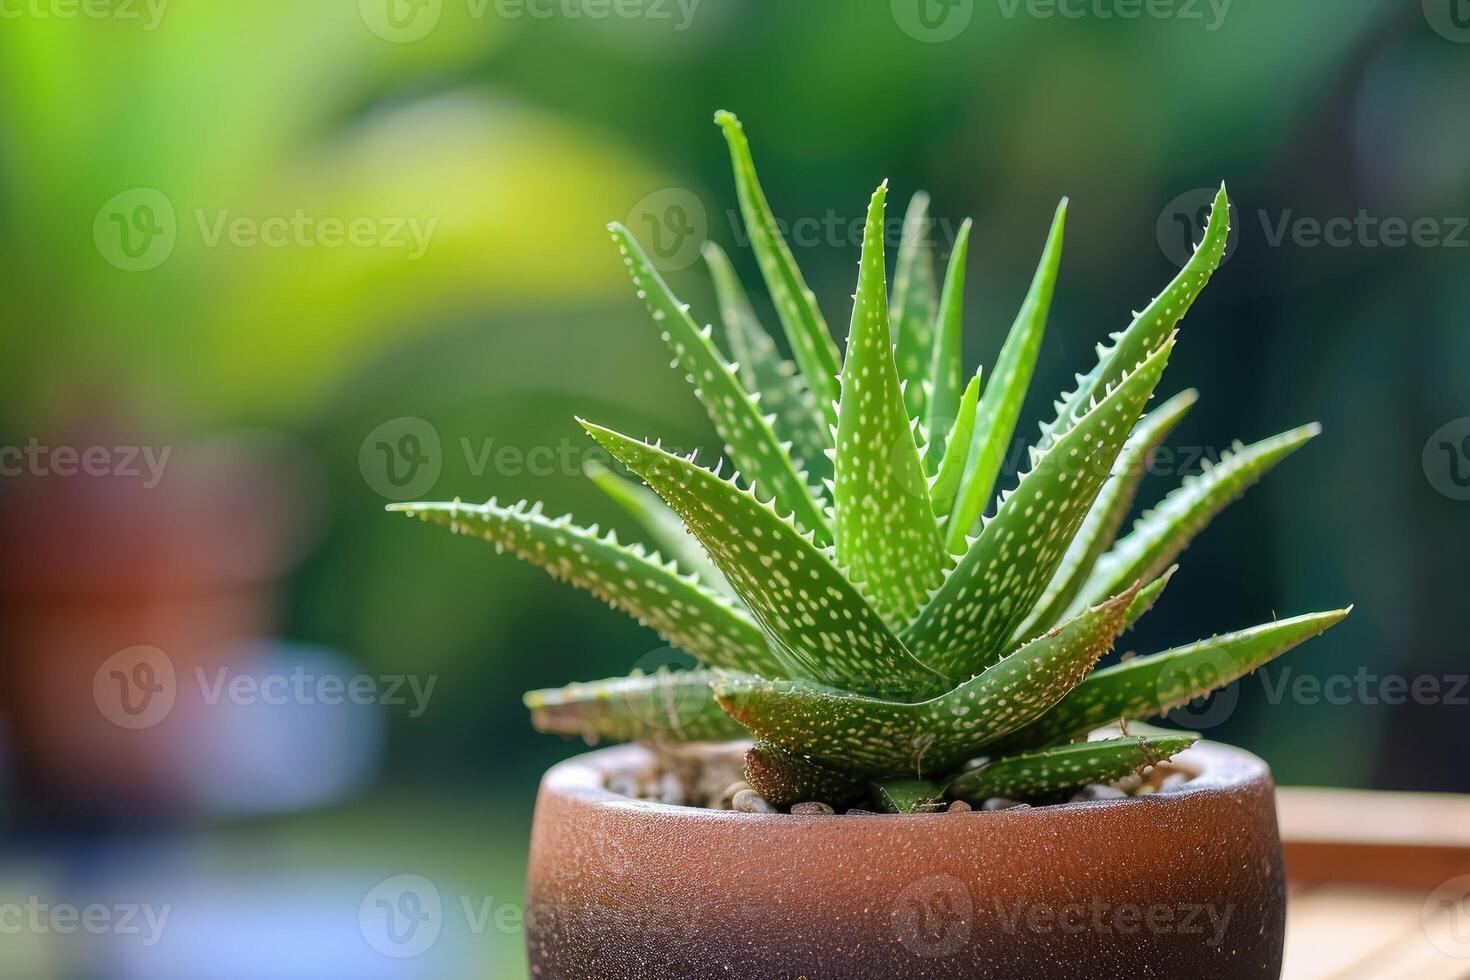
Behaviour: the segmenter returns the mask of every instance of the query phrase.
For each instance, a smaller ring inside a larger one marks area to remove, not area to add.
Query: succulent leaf
[[[1001,507],[902,637],[917,658],[949,677],[968,677],[990,666],[1005,652],[1006,644],[1051,579],[1159,379],[1173,346],[1169,340],[1091,409],[1075,427],[1025,475],[1012,493],[1002,498]]]
[[[832,447],[831,434],[804,380],[793,363],[785,359],[755,314],[726,253],[716,243],[707,242],[702,250],[714,285],[730,355],[736,363],[739,377],[747,390],[759,394],[761,409],[773,415],[772,425],[779,439],[792,442],[793,452],[813,479],[820,480],[830,476],[830,462],[826,452]]]
[[[701,586],[692,576],[682,575],[675,564],[644,552],[640,546],[620,544],[614,535],[600,536],[595,528],[584,528],[571,523],[569,515],[550,520],[541,514],[540,505],[501,507],[493,500],[479,506],[456,502],[399,504],[388,509],[448,527],[453,533],[474,535],[541,567],[556,578],[585,589],[656,631],[665,641],[693,655],[707,665],[779,677],[781,668],[757,624],[727,599]]]
[[[1039,264],[1030,287],[990,375],[977,414],[977,423],[960,488],[950,516],[947,545],[952,554],[963,554],[966,541],[989,504],[1009,448],[1038,357],[1060,265],[1068,201],[1064,198],[1058,205]]]
[[[897,690],[933,691],[943,679],[915,659],[823,550],[769,504],[761,502],[754,494],[679,456],[583,420],[582,425],[603,446],[658,493],[683,520],[771,639],[775,653],[786,669],[773,676],[797,676],[856,689],[879,681]]]
[[[532,714],[533,727],[542,732],[583,737],[589,744],[604,739],[613,741],[670,742],[719,741],[743,738],[748,733],[719,708],[710,690],[714,672],[706,670],[679,670],[624,677],[528,692],[523,699]]]
[[[940,697],[917,704],[880,700],[799,681],[727,676],[716,682],[716,695],[723,709],[759,738],[824,763],[865,775],[908,774],[943,774],[981,748],[1040,717],[1081,681],[1124,629],[1125,616],[1139,589],[1135,587],[1028,644],[985,672]]]
[[[981,372],[977,370],[960,399],[953,427],[950,431],[946,447],[930,490],[931,502],[936,519],[947,516],[959,488],[961,478],[971,445],[971,436],[975,427],[981,380]]]
[[[872,785],[873,797],[884,813],[905,814],[934,812],[944,807],[944,787],[931,781],[907,777],[897,777],[875,781]]]
[[[661,553],[693,573],[701,583],[730,595],[729,586],[694,538],[687,532],[678,516],[656,495],[643,486],[615,473],[595,460],[586,460],[583,465],[584,475],[643,526],[651,541]]]
[[[1086,784],[1112,782],[1166,760],[1194,744],[1199,737],[1191,734],[1181,734],[1113,739],[1057,746],[1028,754],[1004,758],[963,774],[951,781],[947,788],[947,795],[977,805],[989,798],[999,796],[1018,799],[1051,796]]]
[[[1225,686],[1255,670],[1303,642],[1321,634],[1348,615],[1350,608],[1301,616],[1215,637],[1154,655],[1135,658],[1095,672],[1044,717],[1002,741],[1001,750],[1015,751],[1077,738],[1106,724],[1160,715]]]
[[[1101,555],[1114,543],[1117,533],[1132,505],[1153,453],[1194,404],[1198,397],[1196,391],[1189,389],[1175,396],[1146,416],[1137,426],[1114,466],[1112,476],[1104,485],[1046,590],[1036,604],[1036,610],[1017,632],[1015,639],[1019,641],[1035,635],[1055,623],[1068,609]]]
[[[787,751],[770,743],[756,742],[745,754],[745,780],[768,802],[775,806],[786,807],[800,802],[813,801],[839,806],[852,802],[865,794],[866,786],[863,780],[813,762],[799,754]]]
[[[928,484],[905,404],[890,338],[883,241],[886,183],[873,194],[867,218],[858,283],[842,374],[833,487],[836,562],[890,623],[906,622],[941,579],[945,560],[930,501]]]
[[[769,418],[740,383],[735,369],[714,346],[709,328],[701,330],[689,315],[687,306],[676,299],[628,230],[617,223],[609,226],[638,291],[679,365],[687,374],[733,460],[747,476],[776,498],[781,508],[795,515],[796,522],[825,541],[829,532],[823,508],[808,485],[808,477],[796,466],[788,444],[777,439]]]
[[[939,305],[937,335],[928,368],[929,402],[925,418],[930,441],[928,453],[931,460],[940,461],[946,452],[952,426],[958,421],[965,382],[962,351],[965,273],[972,222],[967,218],[961,225],[949,260]]]
[[[1131,629],[1157,602],[1178,568],[1176,564],[1140,590],[1130,604],[1124,618],[1124,631]]]
[[[938,302],[934,274],[932,247],[928,239],[930,227],[929,196],[920,191],[912,197],[904,218],[895,269],[891,318],[896,337],[896,358],[899,376],[905,381],[904,399],[911,418],[926,418],[928,369],[935,341],[935,322]]]
[[[1043,427],[1038,447],[1044,450],[1074,425],[1098,392],[1106,390],[1129,372],[1173,332],[1220,264],[1227,244],[1230,227],[1230,203],[1223,183],[1215,198],[1205,232],[1193,255],[1169,286],[1140,313],[1126,330],[1112,336],[1113,347],[1098,346],[1099,361],[1087,375],[1078,379],[1078,388],[1059,402],[1057,419]]]
[[[1245,447],[1240,447],[1197,475],[1188,478],[1135,524],[1133,530],[1098,560],[1073,601],[1073,608],[1115,591],[1119,583],[1150,576],[1173,561],[1209,521],[1273,467],[1320,433],[1320,426],[1311,423]]]
[[[769,293],[799,366],[828,425],[836,422],[838,351],[812,291],[808,287],[778,227],[758,179],[748,142],[740,122],[732,112],[720,111],[715,114],[715,121],[722,129],[729,148],[740,206],[748,234]]]

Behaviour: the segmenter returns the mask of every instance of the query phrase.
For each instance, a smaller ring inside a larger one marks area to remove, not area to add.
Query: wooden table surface
[[[1465,980],[1470,977],[1470,797],[1421,794],[1397,794],[1307,789],[1281,789],[1278,804],[1290,883],[1286,959],[1283,980]]]

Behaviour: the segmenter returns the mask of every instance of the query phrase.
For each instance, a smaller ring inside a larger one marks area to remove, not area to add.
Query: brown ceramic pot
[[[645,750],[628,746],[592,752],[552,768],[542,781],[533,831],[527,901],[527,931],[532,975],[540,980],[896,980],[1175,978],[1237,980],[1280,976],[1284,930],[1285,890],[1271,776],[1259,758],[1223,745],[1202,742],[1177,760],[1199,774],[1192,781],[1152,796],[964,814],[816,816],[756,815],[645,803],[606,791],[607,776],[636,771],[648,761]]]

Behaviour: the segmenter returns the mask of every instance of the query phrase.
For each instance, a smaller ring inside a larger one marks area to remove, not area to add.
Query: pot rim
[[[737,822],[769,825],[799,821],[829,820],[829,814],[747,813],[633,799],[606,789],[606,777],[628,770],[652,756],[651,750],[639,744],[623,744],[579,754],[549,768],[542,779],[542,791],[573,798],[584,803],[653,816],[673,816],[687,820]],[[1082,808],[1090,809],[1147,806],[1200,795],[1233,790],[1271,779],[1268,765],[1256,755],[1224,743],[1202,740],[1168,761],[1196,773],[1190,781],[1143,796],[1030,806],[1024,810],[970,811],[978,817],[993,818],[1005,814],[1009,820],[1019,813],[1038,814],[1059,814]],[[907,814],[875,813],[854,815],[838,814],[850,819],[871,819],[919,821],[947,814],[937,813]],[[711,748],[744,752],[750,741],[707,743]]]

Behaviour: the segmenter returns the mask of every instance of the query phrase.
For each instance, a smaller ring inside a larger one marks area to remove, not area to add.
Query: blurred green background
[[[1133,637],[1145,652],[1268,619],[1356,602],[1350,620],[1192,721],[1266,757],[1282,783],[1470,791],[1466,719],[1464,602],[1470,577],[1470,125],[1470,7],[1464,0],[1128,3],[1124,0],[802,0],[346,0],[214,2],[11,0],[0,13],[0,302],[7,366],[0,445],[37,448],[1,480],[5,693],[0,696],[0,901],[154,902],[174,910],[160,943],[32,929],[0,935],[16,977],[517,977],[522,971],[519,931],[464,912],[517,905],[537,775],[579,747],[532,733],[519,703],[522,690],[617,674],[660,657],[655,635],[490,548],[383,514],[401,496],[545,499],[549,510],[633,531],[578,473],[590,450],[573,413],[683,446],[714,446],[709,425],[633,296],[603,225],[726,246],[773,326],[742,231],[714,109],[741,114],[777,215],[806,231],[793,246],[833,326],[845,333],[863,206],[876,182],[932,193],[940,234],[973,216],[966,337],[970,362],[991,363],[1032,272],[1057,197],[1071,196],[1067,251],[1028,417],[1038,421],[1107,331],[1120,329],[1175,273],[1205,190],[1228,181],[1239,231],[1232,255],[1189,316],[1165,386],[1203,392],[1173,444],[1182,460],[1320,418],[1326,433],[1226,513],[1187,553],[1167,599]],[[188,694],[195,664],[260,675],[305,664],[333,676],[411,677],[435,685],[426,703],[315,712],[180,710],[138,731],[99,719],[93,682],[113,654],[141,645],[164,650]],[[405,960],[377,953],[358,912],[377,881],[409,873],[433,882],[444,903],[443,936],[422,956]],[[1344,699],[1272,696],[1283,677],[1437,678],[1442,697],[1386,704],[1374,679]],[[705,321],[715,314],[704,275],[674,256],[668,278]],[[109,472],[71,477],[55,447],[108,449]],[[128,446],[169,454],[156,485],[123,464]],[[1176,484],[1185,462],[1145,484],[1147,502]],[[1386,231],[1395,220],[1422,230],[1406,242]]]

